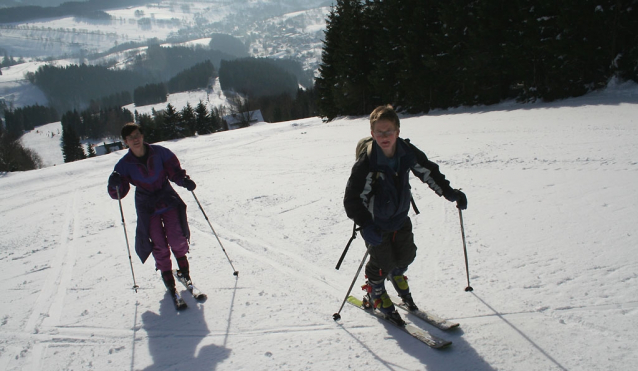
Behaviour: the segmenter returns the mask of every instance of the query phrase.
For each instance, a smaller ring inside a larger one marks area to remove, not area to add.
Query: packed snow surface
[[[106,179],[125,151],[27,172],[0,174],[0,266],[3,302],[0,308],[0,370],[349,370],[633,370],[638,362],[638,268],[637,239],[638,209],[638,89],[631,83],[579,98],[547,104],[522,105],[509,103],[492,107],[446,111],[401,118],[401,137],[408,138],[438,164],[452,184],[467,194],[470,206],[463,213],[472,293],[468,292],[458,210],[413,177],[412,190],[421,214],[411,214],[419,254],[407,273],[415,300],[420,306],[461,324],[458,330],[445,333],[406,315],[419,326],[454,342],[447,350],[433,350],[388,324],[346,304],[339,322],[333,321],[365,252],[362,238],[355,239],[340,270],[334,268],[352,232],[352,223],[346,216],[341,203],[357,140],[370,133],[365,117],[341,118],[327,124],[316,118],[265,125],[162,143],[174,152],[197,185],[196,194],[240,276],[236,276],[190,191],[176,187],[187,204],[192,233],[190,258],[193,281],[210,299],[198,304],[180,287],[189,308],[177,313],[150,259],[143,266],[132,250],[130,262],[118,203],[107,196]],[[134,239],[136,217],[132,194],[121,201],[129,242]],[[54,140],[25,140],[25,145],[44,154]],[[359,275],[352,293],[358,296],[365,277]],[[131,263],[139,290],[134,292]]]

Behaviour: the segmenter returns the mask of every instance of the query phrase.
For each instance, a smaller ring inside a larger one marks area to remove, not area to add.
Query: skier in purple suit
[[[172,294],[176,291],[170,255],[172,251],[178,263],[180,275],[190,282],[189,265],[186,255],[189,250],[190,231],[188,226],[186,214],[186,205],[171,186],[169,180],[191,191],[197,186],[186,174],[175,154],[165,147],[145,143],[142,128],[134,123],[128,123],[121,129],[121,135],[129,150],[116,165],[108,181],[108,192],[112,199],[118,199],[118,188],[121,199],[127,195],[132,184],[136,187],[135,200],[137,219],[135,250],[143,264],[151,253],[154,257],[156,269],[161,271],[163,280],[167,288]]]

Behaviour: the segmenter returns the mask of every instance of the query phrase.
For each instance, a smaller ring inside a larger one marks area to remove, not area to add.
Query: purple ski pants
[[[172,270],[172,265],[170,255],[171,249],[176,259],[186,255],[189,249],[188,242],[183,233],[181,228],[179,214],[177,209],[173,208],[161,214],[151,215],[150,224],[150,237],[154,244],[152,253],[156,263],[156,268],[162,272]]]

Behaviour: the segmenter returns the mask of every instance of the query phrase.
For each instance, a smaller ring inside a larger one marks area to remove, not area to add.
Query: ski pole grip
[[[337,270],[339,270],[342,263],[347,253],[352,242],[356,237],[356,233],[357,229],[356,226],[356,222],[353,226],[353,231],[352,235],[343,252],[335,268]]]

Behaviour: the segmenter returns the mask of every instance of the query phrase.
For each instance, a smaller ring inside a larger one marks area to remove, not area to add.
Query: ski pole
[[[353,227],[353,231],[352,235],[343,252],[335,268],[337,270],[339,270],[342,263],[352,242],[356,237],[356,231],[358,230],[356,227],[356,223],[354,223]]]
[[[222,243],[214,229],[210,221],[198,199],[195,194],[194,191],[191,191],[198,205],[204,216],[210,227],[226,257],[231,266],[234,271],[233,275],[238,276],[239,272],[236,270],[231,261]]]
[[[133,288],[137,294],[137,290],[139,287],[136,283],[133,267],[132,262],[129,242],[125,224],[125,220],[124,218],[121,200],[119,189],[119,186],[116,186],[116,191],[117,193],[121,216],[125,237],[128,254],[129,261],[133,279],[133,284],[134,282]]]
[[[359,266],[355,276],[351,284],[338,312],[334,314],[333,315],[333,319],[336,321],[340,319],[341,319],[340,313],[344,306],[356,281],[365,262],[369,254],[369,250],[366,250],[366,252]]]
[[[465,289],[466,292],[470,292],[474,290],[473,289],[470,285],[469,271],[468,264],[467,250],[466,246],[466,242],[463,223],[462,212],[460,208],[458,208],[462,237],[464,251],[465,261],[466,270],[467,282],[468,286]]]

